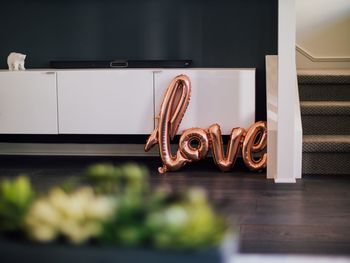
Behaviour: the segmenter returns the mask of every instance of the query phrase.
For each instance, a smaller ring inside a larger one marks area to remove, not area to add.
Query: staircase
[[[350,70],[304,70],[298,72],[299,95],[300,99],[301,113],[303,129],[303,159],[302,166],[303,174],[350,174]]]

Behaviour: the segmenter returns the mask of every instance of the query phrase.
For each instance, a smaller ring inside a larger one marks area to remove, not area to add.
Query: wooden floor
[[[205,162],[192,164],[179,172],[160,175],[156,172],[160,161],[153,158],[133,158],[133,160],[147,165],[151,171],[151,182],[152,186],[167,185],[176,189],[183,189],[190,186],[201,186],[207,189],[210,198],[220,210],[226,214],[230,221],[238,223],[240,234],[240,252],[245,253],[289,253],[343,255],[350,255],[350,176],[306,176],[295,184],[275,184],[270,180],[265,180],[265,173],[255,173],[249,172],[239,165],[234,172],[226,173],[219,173],[211,159]],[[0,157],[0,178],[11,177],[21,173],[28,174],[37,190],[44,191],[52,185],[63,181],[68,178],[79,176],[87,165],[99,161],[110,161],[114,163],[125,162],[128,158],[55,157]]]

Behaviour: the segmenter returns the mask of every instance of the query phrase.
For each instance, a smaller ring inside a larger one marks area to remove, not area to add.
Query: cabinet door
[[[154,129],[153,120],[154,113],[153,98],[153,73],[149,70],[77,70],[73,71],[62,71],[58,72],[58,87],[59,133],[66,134],[148,134]]]
[[[5,134],[57,134],[57,108],[56,85],[56,74],[53,72],[31,71],[23,71],[19,72],[0,72],[0,133]]]
[[[155,74],[155,113],[159,115],[159,111],[163,95],[171,81],[176,76],[182,74],[188,75],[191,81],[192,91],[189,105],[177,133],[181,134],[183,130],[193,127],[208,128],[211,124],[218,123],[221,127],[223,134],[230,134],[232,128],[237,127],[248,128],[255,120],[255,69],[178,69],[174,70],[161,70]]]

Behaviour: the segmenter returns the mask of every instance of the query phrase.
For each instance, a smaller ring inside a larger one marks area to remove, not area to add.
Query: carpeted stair
[[[299,92],[303,130],[303,174],[350,174],[350,70],[306,70],[302,71],[298,71],[298,76]]]

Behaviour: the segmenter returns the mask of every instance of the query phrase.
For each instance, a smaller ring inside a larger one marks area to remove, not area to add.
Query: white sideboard
[[[212,124],[216,123],[220,125],[223,134],[230,134],[233,127],[248,127],[255,122],[255,70],[249,69],[186,69],[185,74],[190,77],[192,89],[190,102],[185,115],[178,130],[179,135],[186,129],[194,127],[207,128]],[[155,112],[158,113],[159,111],[163,95],[166,89],[173,77],[183,73],[181,68],[176,70],[163,70],[155,73]]]
[[[185,74],[190,77],[192,85],[192,94],[190,103],[178,133],[188,128],[193,127],[205,128],[214,123],[220,124],[224,134],[229,134],[233,127],[249,127],[255,120],[255,69],[191,69],[97,69],[75,70],[30,70],[19,72],[0,71],[0,133],[5,134],[150,134],[156,125],[155,118],[158,114],[159,107],[164,93],[173,78],[180,74]]]
[[[153,72],[149,70],[107,70],[95,71],[84,70],[80,71],[65,71],[57,72],[58,94],[59,133],[66,134],[146,134],[151,133],[154,127],[153,118],[154,114],[153,99]]]
[[[58,132],[57,115],[56,72],[40,71],[8,72],[2,71],[0,73],[0,133],[4,134],[54,134]]]

